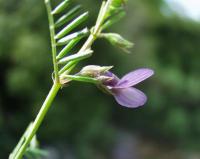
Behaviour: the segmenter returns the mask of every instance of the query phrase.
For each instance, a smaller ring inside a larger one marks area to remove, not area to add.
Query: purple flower
[[[132,87],[148,78],[154,74],[154,71],[150,69],[144,68],[140,68],[142,69],[138,69],[127,74],[120,79],[117,76],[112,73],[108,71],[105,74],[105,76],[112,77],[112,80],[110,80],[106,82],[103,83],[104,85],[114,97],[119,104],[123,106],[131,108],[135,108],[143,105],[146,103],[147,99],[146,95],[141,91],[133,87]]]

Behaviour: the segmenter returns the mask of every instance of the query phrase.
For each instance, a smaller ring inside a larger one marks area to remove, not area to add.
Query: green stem
[[[58,72],[58,67],[56,57],[56,42],[54,36],[55,38],[55,30],[54,21],[53,17],[51,13],[51,7],[50,2],[49,0],[45,0],[48,16],[50,27],[51,44],[52,48],[53,66],[54,66],[55,80],[53,85],[39,112],[34,122],[33,123],[24,134],[21,139],[19,143],[12,154],[10,155],[9,159],[21,159],[23,156],[29,144],[36,133],[44,118],[51,105],[61,86],[59,79],[59,74],[63,73],[67,74],[71,72],[71,70],[79,63],[76,61],[70,62],[64,67],[59,71]],[[97,38],[99,34],[101,31],[101,27],[104,21],[105,17],[106,14],[112,0],[108,0],[107,3],[103,2],[99,17],[98,18],[95,26],[94,29],[78,53],[80,53],[90,48],[93,43]]]
[[[27,147],[31,141],[36,132],[41,124],[44,118],[52,103],[59,90],[61,86],[60,84],[55,82],[52,87],[42,106],[37,116],[30,129],[29,128],[29,133],[25,136],[23,137],[25,138],[24,141],[18,151],[15,156],[12,156],[12,159],[20,159],[22,158],[24,153],[25,153]]]
[[[52,54],[53,63],[54,71],[55,78],[55,82],[56,82],[60,83],[59,82],[58,66],[56,56],[57,52],[56,47],[55,32],[55,28],[53,15],[51,13],[52,9],[51,7],[50,0],[45,0],[45,3],[47,11],[48,18],[49,22],[50,36],[51,40]]]

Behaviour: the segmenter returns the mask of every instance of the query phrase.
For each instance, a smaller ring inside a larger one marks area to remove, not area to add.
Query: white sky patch
[[[199,21],[200,21],[200,0],[166,0],[166,1],[172,9],[173,10],[179,14],[183,16],[186,16],[194,20]]]

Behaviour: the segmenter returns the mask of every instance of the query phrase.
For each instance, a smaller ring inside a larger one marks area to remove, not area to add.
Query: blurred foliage
[[[200,106],[199,108],[200,100],[199,96],[200,90],[200,76],[199,72],[200,66],[200,56],[199,52],[200,48],[200,24],[174,16],[165,16],[161,11],[164,7],[169,13],[171,9],[161,0],[155,0],[151,1],[147,0],[130,0],[127,6],[127,16],[119,23],[111,28],[112,32],[118,32],[122,35],[135,43],[135,47],[131,50],[133,54],[125,54],[109,45],[107,41],[100,40],[94,44],[95,53],[93,57],[82,64],[114,65],[114,72],[117,72],[120,76],[133,69],[140,67],[149,67],[155,69],[155,76],[151,79],[145,82],[142,88],[149,98],[148,103],[144,107],[137,109],[128,109],[118,106],[112,98],[103,94],[93,86],[87,85],[82,85],[74,82],[62,90],[59,94],[38,133],[38,137],[42,142],[42,146],[46,146],[50,145],[61,149],[62,145],[75,154],[77,158],[85,159],[96,158],[108,158],[111,153],[118,131],[123,130],[136,133],[156,139],[158,141],[163,141],[166,145],[171,144],[184,149],[200,149],[197,143],[200,139]],[[0,142],[0,158],[7,158],[8,154],[13,148],[30,121],[33,120],[52,83],[51,78],[52,67],[51,60],[48,24],[45,8],[42,0],[0,0]],[[94,23],[100,3],[100,0],[85,0],[83,6],[89,9],[91,18],[87,25],[90,26]],[[83,1],[77,0],[82,4]]]

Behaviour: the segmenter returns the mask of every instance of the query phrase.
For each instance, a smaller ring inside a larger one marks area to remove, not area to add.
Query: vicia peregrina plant
[[[120,79],[109,70],[113,67],[111,66],[103,66],[91,65],[83,67],[78,73],[72,74],[70,73],[80,61],[90,57],[94,53],[91,47],[95,40],[99,38],[105,38],[112,44],[127,52],[129,48],[133,46],[133,44],[118,34],[114,33],[106,33],[103,31],[119,20],[125,15],[124,6],[127,0],[111,0],[103,1],[95,25],[89,29],[86,27],[80,30],[81,31],[71,32],[81,25],[88,17],[88,11],[79,15],[80,7],[79,5],[69,9],[72,0],[64,0],[53,10],[49,0],[45,0],[49,23],[52,53],[53,69],[53,85],[33,123],[32,121],[9,157],[9,159],[21,159],[24,155],[28,158],[31,156],[46,155],[46,153],[38,148],[38,143],[36,137],[36,133],[60,88],[72,81],[88,82],[94,84],[104,92],[113,96],[120,105],[131,108],[135,108],[144,105],[147,99],[144,93],[137,89],[132,87],[153,75],[153,70],[146,68],[138,69],[125,75],[125,76]],[[87,39],[78,52],[70,55],[69,54],[80,40],[87,37]],[[70,10],[65,14],[65,10]],[[59,19],[56,22],[55,19]],[[57,50],[61,47],[63,48],[61,49]]]

